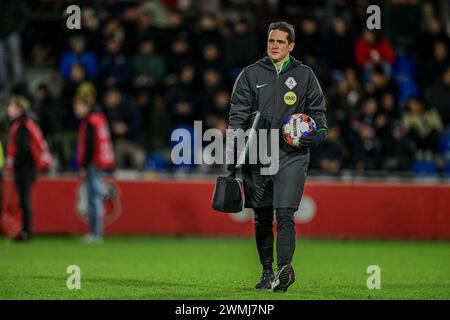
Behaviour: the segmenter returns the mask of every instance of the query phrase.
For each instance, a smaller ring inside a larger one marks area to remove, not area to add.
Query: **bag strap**
[[[251,127],[251,131],[250,135],[245,144],[245,145],[244,149],[240,155],[240,156],[236,163],[235,168],[238,169],[242,168],[242,167],[249,152],[250,145],[254,143],[257,138],[257,132],[256,132],[258,128],[261,115],[260,111],[256,111],[251,114],[254,118]]]

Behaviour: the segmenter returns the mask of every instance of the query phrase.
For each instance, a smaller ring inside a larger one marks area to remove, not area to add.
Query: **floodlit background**
[[[0,136],[5,148],[8,135],[7,104],[11,94],[26,94],[56,161],[50,171],[38,180],[33,191],[34,229],[37,236],[31,243],[18,246],[3,240],[0,246],[0,298],[45,298],[256,299],[354,299],[397,299],[450,298],[450,185],[450,3],[446,0],[335,1],[229,0],[43,1],[1,0],[0,5]],[[203,128],[226,129],[231,89],[241,69],[264,56],[268,23],[283,20],[296,26],[296,43],[293,56],[313,68],[327,97],[328,141],[313,151],[303,201],[296,216],[298,241],[294,264],[299,278],[285,296],[253,292],[260,272],[253,239],[252,213],[249,209],[233,216],[212,211],[211,198],[215,177],[226,172],[221,165],[172,165],[170,133],[179,127],[192,130],[194,120],[203,120]],[[93,96],[108,118],[114,142],[117,161],[116,170],[108,176],[105,197],[106,243],[93,247],[82,245],[77,236],[87,232],[86,218],[78,212],[85,199],[79,189],[75,153],[78,124],[72,110],[72,98],[77,95]],[[65,269],[72,264],[79,265],[83,273],[82,291],[67,290]],[[82,16],[81,31],[66,28],[66,7],[72,4],[80,5]],[[377,4],[381,9],[381,31],[365,31],[368,5]],[[368,265],[379,265],[382,273],[382,290],[368,290],[366,285]],[[12,188],[10,179],[3,179],[3,193]]]

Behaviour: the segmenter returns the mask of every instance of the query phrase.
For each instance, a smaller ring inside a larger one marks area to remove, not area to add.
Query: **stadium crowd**
[[[242,69],[264,56],[267,25],[273,21],[284,20],[296,26],[296,44],[293,55],[313,68],[327,96],[329,132],[327,142],[313,151],[311,167],[323,173],[337,175],[345,169],[364,174],[372,172],[408,172],[418,175],[450,174],[450,50],[449,26],[443,24],[438,1],[394,0],[380,2],[382,13],[382,30],[366,30],[368,1],[325,0],[321,1],[269,1],[245,0],[185,1],[179,0],[81,1],[82,23],[80,30],[68,30],[62,13],[69,2],[1,0],[0,8],[0,87],[3,94],[22,93],[29,97],[35,115],[58,161],[58,171],[74,171],[75,145],[78,122],[73,113],[72,101],[75,96],[87,97],[106,113],[113,137],[118,168],[171,171],[177,168],[170,163],[170,132],[175,128],[193,126],[194,120],[203,120],[203,129],[212,128],[226,130],[230,96],[234,80]],[[190,166],[187,170],[207,172],[219,168]],[[41,74],[52,71],[59,74],[55,83]],[[40,70],[32,86],[27,73],[34,69]],[[5,64],[5,54],[10,56],[9,65]],[[51,12],[58,13],[57,18],[51,18]]]

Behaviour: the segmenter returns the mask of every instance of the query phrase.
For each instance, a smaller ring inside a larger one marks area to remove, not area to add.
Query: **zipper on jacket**
[[[275,94],[275,111],[272,119],[273,123],[271,127],[273,127],[274,123],[275,125],[278,123],[277,116],[278,112],[279,96],[279,74],[277,70],[276,71],[276,77]]]
[[[274,128],[278,129],[279,118],[277,115],[278,109],[280,109],[279,111],[281,112],[282,111],[281,108],[279,108],[279,102],[281,98],[282,97],[279,97],[280,92],[279,91],[279,80],[281,72],[283,72],[285,68],[290,62],[290,56],[288,62],[284,68],[283,69],[283,64],[280,69],[279,71],[277,67],[272,61],[276,74],[276,80],[275,99],[276,99],[275,104],[275,110],[274,115],[272,118],[273,123],[277,126]]]

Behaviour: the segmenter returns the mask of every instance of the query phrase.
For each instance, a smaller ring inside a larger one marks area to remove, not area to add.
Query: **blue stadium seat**
[[[438,149],[441,154],[445,157],[449,159],[450,159],[450,131],[446,131],[440,136],[439,140]]]
[[[433,160],[416,160],[414,161],[413,161],[410,167],[411,172],[414,176],[423,177],[432,176],[436,176],[437,172],[437,167]]]
[[[412,80],[413,80],[417,69],[417,67],[414,61],[408,56],[404,55],[402,56],[398,56],[395,61],[393,65],[393,72],[392,76],[397,80],[401,78]]]
[[[168,163],[165,156],[162,152],[156,152],[150,152],[147,156],[146,162],[145,165],[145,169],[148,170],[159,172],[163,172],[167,171],[170,167],[172,163]]]
[[[402,105],[408,101],[408,99],[414,96],[418,96],[420,94],[420,90],[418,86],[414,81],[416,71],[417,67],[414,61],[410,57],[406,56],[399,56],[395,61],[393,68],[393,73],[392,75],[396,82],[398,86],[398,99],[400,104]]]
[[[450,161],[448,161],[445,165],[443,169],[444,175],[448,177],[450,177]]]

